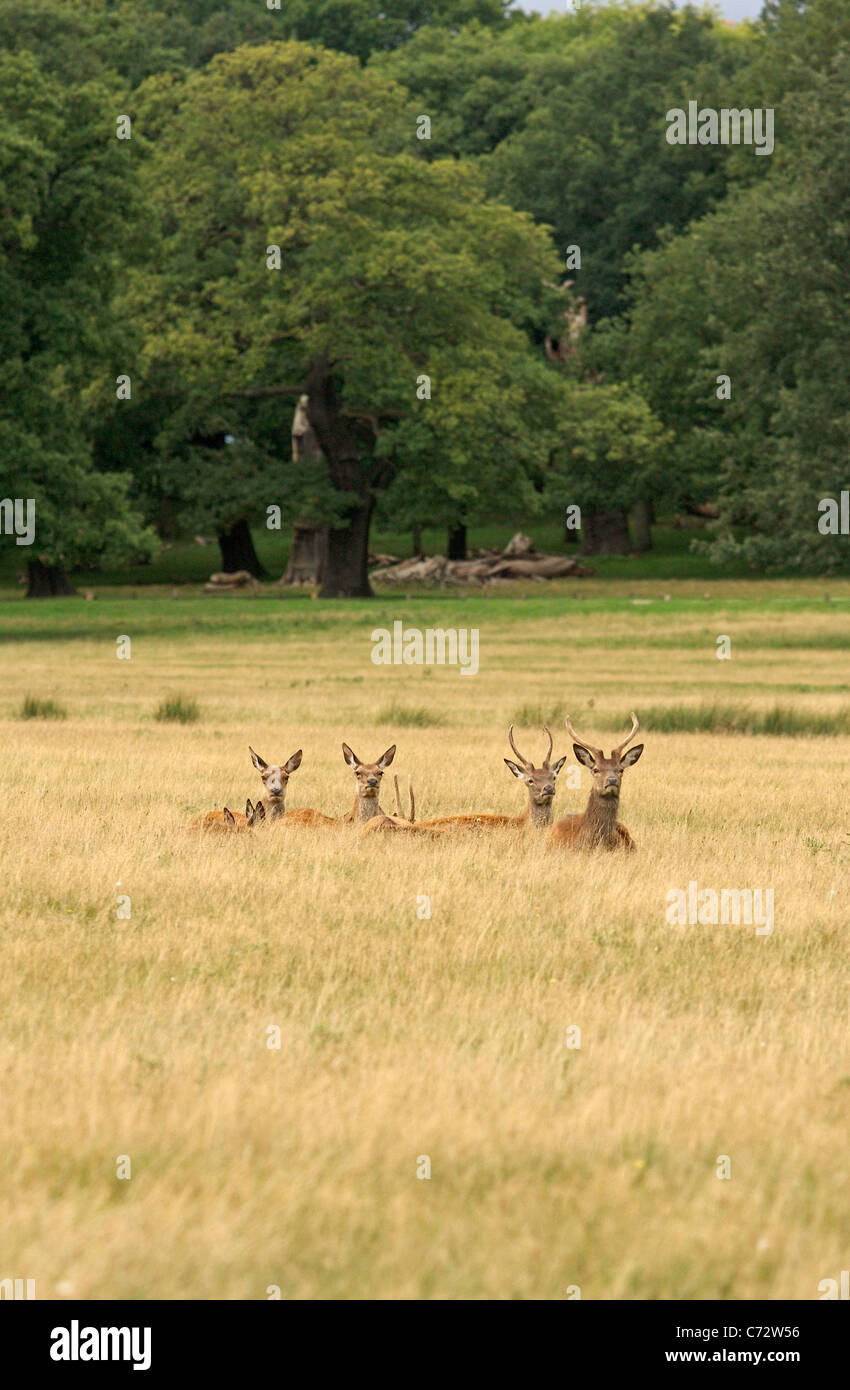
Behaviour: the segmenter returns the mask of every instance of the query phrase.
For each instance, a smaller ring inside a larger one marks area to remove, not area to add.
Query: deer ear
[[[232,826],[235,826],[235,819],[231,811],[226,806],[223,810],[223,818],[225,823]]]
[[[621,760],[621,767],[626,768],[631,766],[638,761],[644,749],[644,744],[639,744],[630,749]]]
[[[299,750],[290,757],[284,767],[284,772],[288,775],[292,773],[300,767],[303,755],[303,750]]]
[[[594,760],[592,755],[588,750],[577,744],[573,744],[573,750],[578,762],[587,767],[592,769],[594,765]]]
[[[246,802],[246,819],[250,819],[254,813],[254,807],[249,797]]]
[[[343,741],[342,748],[345,762],[351,767],[355,769],[359,765],[359,761],[351,748]]]
[[[396,750],[396,745],[392,745],[382,756],[378,761],[377,765],[383,769],[387,767],[392,763]]]
[[[258,801],[254,811],[254,818],[264,822],[266,814],[264,805],[262,801]]]
[[[249,751],[251,754],[253,764],[257,771],[262,772],[268,765],[259,755],[255,753],[253,749],[249,747]]]
[[[508,768],[516,778],[522,780],[524,775],[519,767],[509,759],[505,758],[503,760]]]
[[[557,777],[557,776],[567,761],[566,756],[564,756],[556,762],[552,768],[552,773],[553,777]]]

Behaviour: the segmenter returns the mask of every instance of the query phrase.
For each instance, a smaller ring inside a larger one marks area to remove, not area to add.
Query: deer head
[[[593,789],[597,797],[616,801],[619,797],[623,772],[639,760],[645,746],[639,743],[628,751],[624,751],[640,727],[636,714],[631,712],[632,729],[623,742],[612,750],[610,757],[606,758],[602,749],[594,747],[581,738],[574,729],[568,715],[565,720],[567,731],[574,740],[573,750],[577,760],[591,771],[594,784]]]
[[[531,807],[548,807],[554,799],[555,791],[555,779],[567,760],[564,756],[551,766],[550,762],[553,746],[552,736],[548,728],[544,725],[544,732],[548,735],[549,746],[541,767],[536,767],[519,752],[513,737],[513,724],[509,730],[509,741],[512,749],[518,760],[518,764],[506,758],[504,760],[508,768],[517,779],[525,783],[528,789]]]
[[[377,814],[381,781],[385,771],[393,761],[396,749],[395,745],[391,746],[376,763],[368,764],[361,762],[353,751],[347,744],[343,742],[342,749],[346,764],[353,769],[357,783],[357,798],[362,814],[365,810],[370,814]]]
[[[273,813],[282,811],[285,799],[287,784],[290,776],[301,764],[303,754],[300,749],[290,757],[284,765],[269,765],[249,746],[253,765],[259,773],[263,782],[264,792],[268,797]]]

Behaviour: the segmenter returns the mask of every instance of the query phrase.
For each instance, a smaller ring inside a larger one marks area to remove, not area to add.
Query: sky
[[[762,7],[762,0],[718,0],[718,7],[724,18],[732,20],[738,20],[748,18],[757,18]],[[529,12],[535,12],[546,14],[552,11],[563,12],[572,7],[569,0],[519,0],[520,7]]]

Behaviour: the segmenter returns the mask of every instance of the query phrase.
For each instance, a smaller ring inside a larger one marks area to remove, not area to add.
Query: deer
[[[250,829],[263,822],[266,814],[261,800],[254,806],[249,798],[246,803],[246,811],[244,817],[240,812],[233,813],[226,807],[221,811],[210,812],[192,822],[191,828],[228,833]]]
[[[290,826],[294,824],[303,825],[329,825],[336,824],[335,819],[313,809],[301,808],[289,811],[285,811],[285,800],[287,784],[290,776],[301,765],[302,753],[300,749],[288,759],[284,765],[269,765],[249,746],[253,763],[260,775],[269,798],[269,820]]]
[[[431,828],[456,826],[464,828],[522,827],[529,824],[537,829],[549,828],[552,821],[552,804],[555,794],[555,780],[566,762],[565,756],[552,765],[550,761],[553,749],[553,740],[550,730],[543,726],[549,742],[548,750],[540,767],[536,767],[519,752],[515,742],[511,724],[507,738],[518,762],[505,758],[504,762],[515,777],[527,786],[529,803],[525,813],[514,816],[482,813],[435,817],[419,823],[423,827]]]
[[[569,846],[575,848],[594,848],[635,850],[635,843],[627,828],[617,819],[622,773],[637,762],[644,749],[643,742],[624,752],[640,727],[636,714],[631,712],[632,727],[630,733],[606,758],[603,751],[586,742],[575,731],[568,715],[565,720],[567,730],[573,740],[573,750],[578,761],[592,772],[593,782],[585,812],[565,816],[556,822],[550,833],[549,846]]]
[[[364,824],[384,814],[379,806],[380,787],[383,774],[393,761],[397,745],[393,745],[384,752],[375,764],[366,764],[360,761],[349,745],[343,742],[342,749],[345,762],[354,772],[357,784],[354,802],[351,810],[342,818],[343,822]]]
[[[363,827],[363,834],[393,830],[418,832],[422,827],[415,824],[415,803],[411,776],[408,774],[408,786],[409,814],[405,815],[402,807],[398,776],[394,774],[394,781],[396,804],[396,813],[392,816],[381,811],[369,819]]]
[[[400,831],[417,834],[431,834],[431,829],[425,830],[425,823],[415,824],[415,806],[412,782],[408,776],[409,815],[405,816],[402,809],[398,778],[394,777],[397,810],[395,815],[387,815],[379,806],[380,785],[383,775],[395,756],[396,746],[392,745],[375,764],[363,764],[347,744],[343,743],[343,754],[347,765],[351,767],[357,780],[357,789],[352,809],[342,818],[342,822],[359,824],[365,833],[389,831]]]
[[[261,778],[266,799],[268,817],[272,822],[284,817],[286,791],[289,778],[301,765],[303,753],[300,748],[282,765],[270,765],[249,746],[252,761]]]

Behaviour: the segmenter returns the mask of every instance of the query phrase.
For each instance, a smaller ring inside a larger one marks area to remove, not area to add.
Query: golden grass
[[[339,750],[343,737],[367,760],[397,741],[396,769],[412,772],[421,816],[456,810],[524,810],[524,793],[503,766],[509,714],[523,703],[567,700],[578,726],[651,702],[738,696],[772,705],[775,686],[805,684],[802,707],[836,708],[846,697],[825,690],[850,678],[844,650],[761,649],[733,636],[733,661],[717,662],[712,645],[644,653],[628,615],[595,616],[576,641],[538,623],[522,632],[482,628],[482,674],[374,668],[362,643],[147,642],[122,663],[107,642],[21,643],[2,668],[2,968],[0,991],[2,1277],[35,1277],[38,1297],[263,1299],[274,1284],[285,1298],[564,1298],[578,1284],[584,1299],[817,1298],[819,1281],[846,1267],[850,1220],[845,1195],[848,1051],[845,788],[850,740],[646,734],[645,757],[625,776],[621,816],[639,843],[636,856],[547,853],[543,839],[510,831],[438,841],[265,827],[252,835],[216,839],[186,832],[191,815],[226,804],[238,810],[261,790],[246,745],[273,761],[305,748],[286,803],[346,811],[355,785]],[[774,888],[776,929],[667,925],[666,892],[694,878],[701,886]],[[441,712],[445,725],[397,730],[371,721],[391,701]],[[25,691],[53,696],[70,711],[64,724],[14,718]],[[199,700],[200,724],[156,724],[152,711],[176,690]],[[791,638],[845,621],[830,613],[776,618]],[[589,783],[559,791],[556,810],[580,809]],[[542,752],[542,735],[526,728],[516,734],[524,753]],[[716,1178],[718,1156],[731,1157],[732,1181]],[[116,917],[119,893],[131,897],[131,920]],[[130,1156],[132,1178],[116,1178],[118,1156]],[[566,1047],[566,1028],[579,1026],[581,1049]],[[430,1156],[431,1179],[416,1178],[419,1156]],[[420,895],[431,897],[431,919],[416,915]],[[267,1047],[269,1027],[280,1028],[280,1050]],[[571,751],[561,728],[555,755]]]

